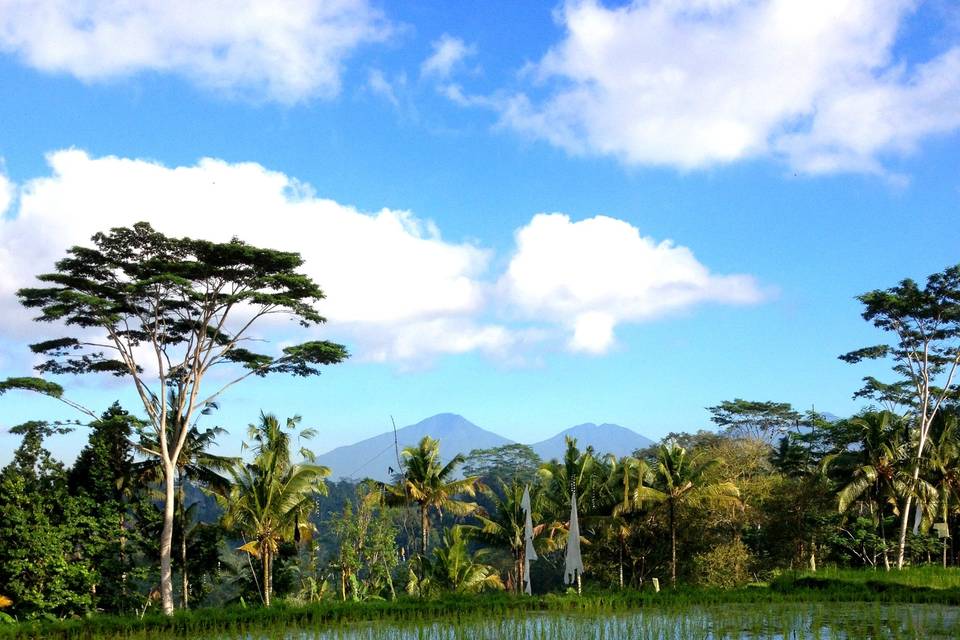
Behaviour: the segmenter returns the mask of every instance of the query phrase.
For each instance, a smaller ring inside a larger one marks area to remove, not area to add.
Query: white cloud
[[[31,313],[18,307],[13,292],[31,283],[36,272],[50,269],[69,245],[86,244],[95,232],[145,219],[165,233],[224,241],[235,235],[255,245],[301,252],[306,270],[328,294],[319,309],[331,321],[327,333],[338,338],[355,338],[358,357],[378,359],[429,357],[434,354],[478,349],[492,351],[507,335],[502,329],[471,320],[485,306],[481,279],[487,268],[489,253],[472,245],[445,242],[433,224],[419,220],[409,212],[385,209],[371,214],[314,195],[308,187],[287,176],[252,163],[234,164],[206,158],[195,165],[170,168],[151,162],[113,157],[93,158],[78,149],[49,154],[51,175],[24,183],[15,217],[0,220],[0,307],[6,332],[27,333],[42,330],[27,320]],[[439,341],[422,339],[412,348],[418,330],[432,322],[464,327],[464,335]]]
[[[917,63],[895,56],[898,29],[915,4],[912,0],[640,0],[610,9],[593,0],[569,0],[556,14],[567,34],[528,70],[537,86],[498,102],[504,124],[577,154],[612,155],[627,164],[663,165],[689,169],[762,156],[782,157],[801,171],[880,171],[880,156],[911,151],[923,137],[960,129],[960,45],[946,50],[931,59]]]
[[[603,216],[576,222],[561,214],[539,214],[516,233],[516,248],[504,273],[490,273],[492,251],[472,244],[445,241],[436,226],[406,211],[386,209],[370,213],[317,196],[308,185],[254,163],[232,163],[206,158],[191,166],[168,167],[154,162],[110,156],[95,158],[80,150],[63,150],[49,154],[50,174],[22,183],[13,209],[0,222],[0,314],[3,340],[20,342],[48,334],[49,327],[29,321],[33,312],[17,305],[15,290],[33,284],[35,274],[50,270],[70,245],[89,245],[93,233],[146,220],[165,233],[225,241],[235,236],[256,245],[299,252],[305,260],[304,269],[328,294],[318,307],[330,321],[319,333],[349,343],[357,360],[397,363],[403,370],[426,366],[438,355],[480,352],[507,363],[524,362],[531,351],[564,339],[571,350],[597,354],[607,352],[615,341],[614,330],[619,324],[646,321],[705,302],[746,305],[762,298],[752,277],[714,275],[686,248],[644,237],[629,223]],[[278,345],[291,338],[279,323],[263,327],[263,336]]]
[[[93,0],[78,2],[37,0],[0,0],[0,50],[15,53],[28,65],[44,71],[69,73],[87,82],[122,77],[146,71],[182,74],[203,87],[288,103],[312,97],[328,97],[338,94],[343,60],[360,45],[385,39],[391,30],[381,15],[364,0],[293,0],[224,2],[216,0],[143,0],[128,2]]]
[[[399,102],[393,87],[380,69],[370,69],[368,76],[368,86],[373,93],[384,98],[395,107],[399,107]]]
[[[454,68],[467,57],[475,53],[475,48],[467,44],[461,39],[445,34],[432,43],[433,53],[421,64],[421,76],[431,76],[443,79],[449,77]]]
[[[567,345],[571,350],[602,354],[613,345],[615,326],[620,323],[646,321],[705,302],[732,304],[750,304],[760,301],[763,295],[752,277],[741,275],[715,275],[696,259],[690,250],[669,241],[657,242],[641,235],[638,229],[624,221],[602,216],[574,222],[564,214],[539,214],[516,233],[517,248],[500,283],[501,289],[511,304],[532,318],[545,319],[568,327],[572,334]]]
[[[0,173],[0,217],[2,217],[12,203],[15,190],[13,183],[2,173]]]

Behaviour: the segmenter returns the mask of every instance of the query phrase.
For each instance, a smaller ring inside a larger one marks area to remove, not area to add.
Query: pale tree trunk
[[[622,539],[619,550],[619,588],[622,590],[624,587],[624,577],[623,554],[623,544]]]
[[[426,505],[421,505],[420,509],[421,523],[421,552],[423,557],[426,557],[428,542],[428,535],[429,521],[427,507]]]
[[[175,483],[176,472],[172,462],[164,459],[163,466],[165,495],[164,504],[164,516],[160,542],[160,590],[162,609],[165,614],[171,615],[174,610],[172,568],[172,540],[174,523]]]
[[[523,593],[525,589],[525,583],[524,560],[525,548],[518,551],[515,562],[516,562],[516,574],[518,578],[516,586],[517,595]]]
[[[187,530],[184,480],[182,472],[179,478],[178,494],[179,500],[179,516],[181,531],[180,557],[182,577],[182,608],[187,609],[189,605],[189,582],[187,566],[187,544],[186,540]]]
[[[263,566],[263,579],[264,601],[265,606],[269,607],[271,603],[272,577],[271,554],[265,547],[263,550],[263,558],[262,562]]]
[[[914,467],[912,478],[911,487],[905,499],[902,515],[898,545],[897,568],[902,570],[905,560],[905,552],[907,532],[909,527],[910,511],[913,496],[912,494],[918,484],[920,467],[920,455],[918,452],[918,457]]]

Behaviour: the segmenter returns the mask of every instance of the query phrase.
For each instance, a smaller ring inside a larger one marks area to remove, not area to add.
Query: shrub
[[[751,562],[751,555],[747,547],[740,539],[731,542],[715,546],[711,550],[694,557],[695,583],[705,586],[728,589],[742,586],[751,581],[751,575],[749,569]]]

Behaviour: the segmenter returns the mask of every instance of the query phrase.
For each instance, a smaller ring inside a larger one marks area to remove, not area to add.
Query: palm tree
[[[640,508],[644,504],[650,502],[667,505],[671,540],[671,585],[676,586],[677,549],[676,532],[677,510],[684,505],[739,503],[739,491],[734,483],[727,481],[718,481],[710,478],[709,472],[723,461],[716,459],[688,458],[686,449],[675,442],[671,441],[659,446],[653,474],[655,488],[639,485],[634,490],[630,504],[631,508]]]
[[[909,456],[909,436],[906,423],[901,416],[889,411],[868,412],[852,419],[848,423],[859,431],[859,449],[850,467],[843,470],[849,480],[837,491],[838,511],[845,514],[856,503],[865,500],[870,508],[871,514],[876,506],[876,516],[884,546],[883,554],[885,567],[889,571],[890,566],[885,534],[884,505],[890,505],[895,513],[899,511],[899,501],[908,489],[909,483],[906,468]],[[834,465],[842,454],[832,454],[825,457],[821,464],[824,470]]]
[[[274,415],[261,413],[260,424],[250,426],[249,434],[254,443],[253,450],[255,456],[251,464],[238,464],[232,470],[234,484],[229,495],[225,500],[224,524],[229,528],[235,528],[252,538],[239,549],[261,560],[263,577],[262,586],[264,605],[270,606],[272,587],[272,562],[281,542],[306,540],[313,532],[313,525],[307,520],[317,494],[327,494],[324,479],[330,472],[329,468],[313,464],[314,455],[308,449],[301,449],[301,455],[309,461],[301,464],[291,464],[289,447],[290,435],[300,421],[299,416],[286,420],[286,432]],[[300,438],[313,437],[313,430],[305,430],[300,433]]]
[[[428,543],[430,510],[435,510],[442,517],[444,508],[458,517],[474,513],[477,509],[476,503],[459,500],[454,497],[463,494],[474,497],[479,484],[479,477],[469,477],[458,480],[453,479],[454,471],[466,459],[459,453],[444,466],[440,460],[439,441],[426,436],[417,445],[404,448],[401,454],[405,463],[404,474],[395,485],[383,485],[388,502],[395,504],[415,503],[418,507],[421,526],[421,557],[426,555]]]
[[[566,447],[562,461],[554,460],[543,464],[538,471],[538,477],[543,487],[541,498],[544,513],[552,520],[549,526],[551,538],[558,534],[566,535],[572,494],[576,493],[580,513],[589,513],[599,511],[603,503],[609,500],[609,495],[604,493],[606,474],[603,462],[594,456],[592,449],[582,452],[578,448],[576,438],[565,437]]]
[[[940,412],[932,425],[930,446],[925,473],[931,486],[935,488],[938,515],[943,523],[947,523],[951,510],[951,505],[960,495],[960,435],[957,415]],[[945,543],[943,557],[943,566],[947,567],[947,548]]]
[[[632,456],[625,456],[618,459],[613,456],[608,456],[607,465],[609,472],[606,484],[611,503],[609,510],[607,531],[615,537],[618,545],[618,579],[620,588],[624,588],[624,558],[628,539],[632,531],[632,525],[627,516],[631,510],[631,500],[639,487],[652,484],[653,475],[646,461]]]
[[[515,482],[508,484],[501,480],[499,493],[487,487],[483,487],[483,492],[492,500],[492,513],[479,513],[475,515],[480,524],[476,526],[465,527],[476,539],[489,546],[507,550],[510,554],[514,565],[512,573],[515,588],[518,594],[523,590],[524,578],[524,560],[526,547],[525,534],[525,514],[521,506],[525,485]],[[539,499],[540,493],[535,487],[531,494],[532,519],[535,523],[540,521]],[[534,537],[538,537],[544,528],[544,524],[536,524],[533,529]]]
[[[433,558],[420,557],[420,577],[411,571],[407,587],[408,594],[424,596],[439,589],[462,593],[475,593],[486,590],[505,588],[495,567],[481,561],[489,553],[489,549],[482,549],[470,554],[463,526],[454,526],[445,532],[441,544],[433,550]]]

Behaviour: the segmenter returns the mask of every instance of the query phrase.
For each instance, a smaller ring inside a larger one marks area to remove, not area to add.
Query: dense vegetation
[[[317,435],[298,421],[263,412],[248,428],[244,460],[215,456],[208,450],[226,431],[199,423],[216,420],[217,403],[185,401],[183,393],[196,395],[203,371],[168,370],[157,395],[135,379],[148,408],[143,418],[116,403],[87,422],[88,442],[71,467],[53,459],[44,442],[74,427],[37,420],[12,429],[23,440],[0,477],[0,616],[5,620],[59,619],[99,612],[142,617],[159,609],[236,606],[258,612],[272,605],[310,617],[352,615],[346,603],[431,601],[468,597],[507,608],[562,606],[542,594],[563,592],[563,549],[567,541],[571,496],[577,495],[587,598],[623,604],[650,597],[654,577],[676,598],[693,586],[727,590],[735,598],[777,598],[776,593],[881,593],[871,583],[821,571],[823,567],[891,569],[957,562],[952,536],[960,511],[960,425],[954,374],[960,355],[960,267],[934,274],[923,289],[911,281],[862,296],[865,318],[892,336],[891,344],[854,351],[843,359],[888,358],[897,377],[891,383],[865,378],[863,411],[846,419],[795,410],[787,403],[733,400],[708,408],[717,429],[670,434],[659,444],[618,459],[569,440],[563,459],[544,461],[523,445],[468,452],[443,452],[441,442],[428,438],[398,453],[402,468],[391,483],[334,481],[302,443]],[[207,252],[203,260],[173,268],[151,256],[141,273],[134,257],[123,263],[135,282],[108,292],[66,294],[79,275],[50,277],[60,288],[22,293],[27,302],[59,318],[74,312],[86,327],[104,326],[144,300],[144,290],[162,284],[165,299],[155,310],[177,316],[187,312],[198,281],[238,277],[247,261],[283,271],[268,278],[253,268],[253,285],[281,288],[287,298],[237,297],[220,303],[293,307],[295,317],[323,321],[303,300],[323,296],[314,283],[297,280],[298,257],[249,249],[244,244],[174,246],[176,255]],[[184,319],[173,332],[144,326],[133,341],[205,342],[216,356],[258,375],[276,371],[313,376],[317,364],[334,363],[347,355],[338,344],[310,343],[275,360],[240,349],[233,340]],[[481,592],[522,590],[524,535],[523,490],[529,486],[538,561],[530,565],[536,599],[476,597]],[[62,343],[39,348],[53,357],[41,371],[125,373],[102,359],[77,355]],[[66,400],[60,387],[40,378],[16,378],[0,383],[0,392],[28,389]],[[943,590],[929,600],[956,603],[958,585],[945,576]],[[772,584],[760,597],[742,587],[758,581]],[[128,230],[116,230],[102,242],[118,242]],[[153,243],[163,243],[151,229],[138,228]],[[796,570],[817,572],[797,578]]]

